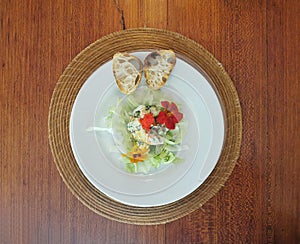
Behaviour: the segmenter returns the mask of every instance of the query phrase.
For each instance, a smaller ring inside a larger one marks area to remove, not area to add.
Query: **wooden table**
[[[0,200],[0,243],[273,243],[296,243],[300,241],[299,180],[299,95],[299,28],[300,2],[296,0],[234,0],[187,1],[181,0],[83,1],[58,0],[44,1],[32,0],[24,1],[2,0],[0,4],[1,61],[0,118],[1,191]],[[47,123],[50,101],[56,82],[70,61],[86,46],[105,35],[112,32],[133,27],[149,27],[162,28],[180,33],[200,43],[222,63],[231,77],[240,97],[243,114],[243,137],[240,157],[232,174],[221,191],[200,209],[176,221],[164,225],[152,226],[136,226],[111,221],[96,214],[79,202],[66,187],[57,170],[51,154],[48,140]]]

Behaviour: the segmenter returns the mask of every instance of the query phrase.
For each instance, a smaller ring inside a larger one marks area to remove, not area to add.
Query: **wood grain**
[[[1,162],[0,169],[1,184],[0,199],[0,243],[229,243],[300,243],[299,178],[299,94],[299,26],[300,2],[296,0],[257,0],[253,1],[223,0],[188,1],[180,0],[169,1],[163,0],[147,1],[141,0],[123,1],[82,1],[59,0],[45,1],[36,0],[20,1],[0,1],[1,64],[0,113]],[[231,77],[238,91],[243,111],[243,140],[240,159],[231,176],[222,190],[202,208],[183,218],[165,225],[153,226],[137,226],[118,223],[97,215],[85,207],[70,193],[56,170],[48,144],[47,123],[50,100],[55,84],[68,63],[85,47],[106,34],[122,29],[137,27],[150,27],[163,28],[183,34],[202,44],[223,64]]]

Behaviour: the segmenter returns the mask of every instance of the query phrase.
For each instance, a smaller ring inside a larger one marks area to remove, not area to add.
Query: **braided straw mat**
[[[48,125],[49,140],[53,156],[58,170],[65,183],[74,195],[86,206],[98,214],[110,219],[125,223],[145,225],[162,224],[175,220],[184,216],[199,208],[218,192],[230,175],[239,156],[242,130],[242,120],[241,109],[238,96],[232,81],[220,63],[206,50],[199,44],[177,33],[164,30],[148,28],[139,28],[121,31],[107,35],[93,43],[77,55],[67,67],[57,83],[53,93],[50,107]],[[89,76],[100,66],[111,59],[116,52],[131,52],[154,49],[172,49],[180,57],[207,76],[219,97],[224,112],[225,124],[225,134],[224,145],[218,163],[206,181],[191,194],[175,202],[160,206],[150,207],[136,207],[123,204],[109,198],[90,183],[81,171],[73,155],[69,135],[69,124],[71,112],[75,99],[81,87]]]

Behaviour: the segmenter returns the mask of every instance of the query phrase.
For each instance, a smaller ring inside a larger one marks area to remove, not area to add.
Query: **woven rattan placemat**
[[[57,168],[65,183],[71,191],[82,203],[95,212],[110,219],[131,224],[163,224],[177,219],[186,215],[199,208],[217,193],[231,174],[239,155],[242,131],[242,119],[240,103],[234,85],[222,66],[212,55],[199,44],[177,33],[157,29],[139,28],[113,33],[98,40],[79,53],[72,61],[61,76],[54,90],[50,106],[48,126],[50,146]],[[181,58],[192,65],[208,78],[219,97],[223,107],[225,122],[225,136],[224,145],[218,163],[213,171],[203,184],[192,193],[180,200],[166,205],[155,207],[138,207],[128,206],[113,200],[108,197],[91,184],[80,170],[73,155],[69,135],[69,124],[71,112],[75,99],[81,87],[89,76],[100,66],[111,59],[116,52],[131,52],[153,49],[172,49]]]

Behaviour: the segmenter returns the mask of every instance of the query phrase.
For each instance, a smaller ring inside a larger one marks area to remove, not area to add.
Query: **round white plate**
[[[125,95],[120,92],[115,83],[112,70],[112,61],[107,62],[96,70],[86,81],[78,93],[72,111],[70,121],[70,137],[72,149],[77,162],[83,173],[94,186],[109,197],[115,200],[129,205],[145,207],[164,205],[180,199],[188,195],[200,186],[213,170],[221,153],[224,139],[224,120],[220,102],[212,87],[203,75],[189,64],[177,57],[177,62],[165,86],[159,91],[179,105],[184,115],[185,124],[188,128],[184,134],[183,143],[188,150],[179,152],[178,156],[184,159],[181,163],[177,163],[149,175],[127,173],[123,168],[120,159],[120,153],[116,147],[111,133],[104,131],[88,131],[89,127],[106,128],[106,123],[105,119],[111,107],[116,105],[117,99],[122,99]],[[133,54],[143,60],[149,52],[138,52]],[[139,89],[145,89],[143,79]]]

